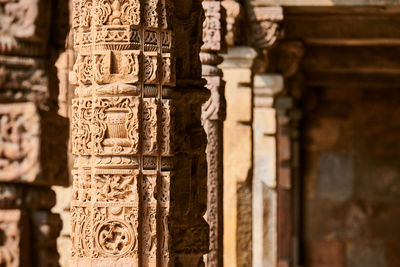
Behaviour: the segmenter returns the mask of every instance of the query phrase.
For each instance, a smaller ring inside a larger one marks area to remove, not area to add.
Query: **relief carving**
[[[206,266],[222,266],[222,219],[221,221],[222,204],[222,130],[225,111],[224,98],[224,83],[222,79],[222,71],[216,66],[222,62],[222,57],[218,55],[225,47],[224,37],[225,31],[225,26],[223,25],[224,13],[224,9],[221,1],[204,1],[203,6],[206,18],[203,25],[203,45],[201,49],[200,59],[202,64],[202,75],[207,81],[206,88],[210,91],[211,95],[209,99],[202,106],[202,123],[207,135],[207,165],[208,169],[207,178],[207,210],[205,216],[206,220],[210,226],[209,239],[209,252],[204,258]]]
[[[224,8],[226,12],[226,28],[227,34],[226,32],[225,39],[226,43],[230,46],[234,46],[237,42],[239,37],[239,22],[243,17],[243,9],[240,3],[240,1],[234,0],[223,0],[221,3]]]
[[[10,210],[0,210],[0,233],[2,237],[1,241],[0,250],[0,264],[4,266],[11,267],[16,267],[21,266],[28,263],[23,258],[23,235],[28,233],[26,228],[26,224],[22,221],[27,219],[25,215],[21,210],[12,209]]]
[[[15,182],[19,181],[30,182],[35,182],[40,171],[40,164],[39,160],[40,152],[40,117],[34,103],[27,103],[23,104],[0,104],[0,180],[3,182]]]
[[[174,80],[171,30],[167,27],[167,5],[165,1],[145,0],[74,0],[74,19],[75,46],[78,56],[70,78],[76,86],[72,109],[71,131],[73,152],[76,156],[73,179],[72,228],[73,250],[72,266],[85,265],[89,262],[94,266],[113,264],[123,266],[170,266],[170,250],[168,224],[170,202],[169,197],[169,183],[170,175],[163,175],[162,164],[165,160],[163,156],[172,156],[170,129],[170,100],[162,98],[163,85],[173,86]],[[159,14],[164,14],[165,18],[159,18]]]
[[[0,266],[57,266],[58,254],[56,250],[56,239],[60,232],[61,221],[58,215],[53,214],[49,211],[55,203],[55,195],[49,186],[56,185],[65,185],[68,179],[66,154],[67,140],[67,121],[57,114],[57,81],[54,63],[64,44],[66,27],[62,24],[68,19],[68,9],[63,9],[65,1],[41,0],[5,0],[0,2],[0,134],[0,237]]]
[[[46,49],[44,46],[47,41],[47,34],[49,30],[50,21],[49,21],[51,9],[39,4],[40,0],[16,0],[14,1],[4,1],[0,2],[0,15],[1,19],[0,32],[0,54],[11,54],[31,56],[42,56],[46,54]]]
[[[127,225],[124,221],[120,220],[109,220],[99,225],[96,234],[95,238],[95,242],[98,247],[100,251],[101,255],[108,256],[123,256],[132,249],[135,244],[135,237],[131,227]]]

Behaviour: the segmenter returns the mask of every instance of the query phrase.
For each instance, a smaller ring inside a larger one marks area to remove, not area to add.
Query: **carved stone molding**
[[[168,1],[146,1],[132,0],[96,1],[74,0],[74,18],[73,25],[75,40],[75,48],[78,53],[71,77],[72,82],[78,85],[72,105],[72,150],[76,157],[73,174],[72,229],[72,258],[73,266],[84,264],[118,264],[126,266],[165,266],[169,265],[170,259],[168,216],[170,208],[170,181],[172,175],[170,161],[172,155],[170,119],[171,113],[171,100],[161,98],[163,88],[174,85],[174,59],[171,55],[172,49],[172,33],[169,29]]]

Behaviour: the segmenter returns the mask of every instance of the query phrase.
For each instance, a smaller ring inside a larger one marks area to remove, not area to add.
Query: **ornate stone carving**
[[[49,85],[47,74],[48,74],[46,68],[46,61],[39,58],[35,58],[12,56],[6,56],[0,55],[0,86],[2,89],[0,93],[1,97],[10,101],[32,101],[43,104],[49,96],[48,84]]]
[[[283,8],[280,6],[265,6],[258,2],[245,1],[245,5],[250,22],[249,41],[253,47],[257,49],[259,53],[258,57],[253,67],[254,72],[259,73],[263,73],[267,71],[269,67],[269,52],[276,43],[276,41],[282,37],[283,33],[281,23],[283,20]]]
[[[203,45],[201,49],[200,59],[202,63],[202,75],[207,81],[206,88],[211,91],[211,96],[208,100],[202,107],[202,119],[208,142],[206,151],[207,153],[208,173],[207,182],[207,211],[205,217],[210,226],[210,233],[209,237],[210,241],[209,252],[205,257],[206,266],[222,266],[222,162],[222,130],[225,110],[224,99],[224,83],[222,80],[222,71],[216,66],[222,62],[222,58],[217,53],[222,51],[225,47],[224,37],[225,29],[223,22],[224,16],[224,9],[220,1],[204,1],[203,6],[205,13],[205,20],[203,24]]]
[[[222,50],[224,43],[222,41],[224,33],[223,27],[222,14],[223,7],[219,1],[204,1],[203,6],[205,14],[205,19],[203,23],[203,41],[204,43],[202,47],[202,51],[207,51],[209,50],[218,51]]]
[[[33,103],[28,102],[26,103],[0,104],[0,180],[3,182],[19,182],[41,184],[58,184],[65,182],[61,180],[57,181],[57,176],[61,174],[65,175],[66,161],[59,164],[44,161],[50,150],[61,152],[67,149],[57,142],[66,139],[65,135],[61,135],[53,140],[47,140],[42,137],[52,133],[55,129],[55,124],[65,128],[65,122],[61,121],[55,122],[54,119],[60,119],[45,112],[40,112]],[[67,158],[62,153],[56,156],[57,160],[63,161]]]
[[[0,54],[12,54],[28,56],[42,56],[47,53],[45,45],[47,41],[50,23],[50,17],[51,9],[44,5],[38,4],[42,1],[38,0],[31,1],[29,0],[18,0],[14,1],[2,1],[0,4],[0,15],[2,19],[0,27]]]
[[[0,231],[2,238],[0,248],[0,263],[4,266],[14,267],[23,266],[29,264],[26,258],[24,259],[22,251],[23,249],[27,249],[28,240],[24,240],[23,235],[29,235],[28,227],[26,223],[26,215],[20,210],[13,209],[11,210],[0,210]]]
[[[0,127],[1,131],[0,142],[0,147],[1,163],[0,176],[2,181],[10,181],[22,180],[28,182],[34,182],[40,171],[40,163],[38,160],[40,152],[40,118],[34,104],[29,103],[27,104],[11,104],[14,106],[6,105],[0,105]]]
[[[247,4],[248,13],[251,22],[252,34],[252,43],[256,48],[263,49],[271,47],[282,33],[279,23],[283,20],[283,11],[282,7],[276,6],[251,6],[251,4]]]
[[[165,97],[164,90],[175,86],[175,77],[172,36],[168,16],[170,3],[166,0],[73,0],[75,48],[78,54],[70,79],[77,87],[75,91],[76,98],[72,102],[72,119],[71,124],[72,150],[76,157],[73,174],[72,227],[72,265],[96,266],[100,264],[126,266],[172,266],[169,228],[170,206],[170,189],[173,149],[171,144],[172,132],[172,100]]]
[[[227,32],[225,38],[227,45],[232,46],[233,46],[237,43],[239,35],[239,26],[238,24],[243,15],[243,9],[241,5],[238,1],[234,0],[223,0],[221,3],[224,8],[225,8],[226,14],[226,28]]]
[[[59,54],[65,38],[64,18],[68,18],[68,9],[62,9],[67,1],[43,0],[7,0],[0,2],[0,190],[0,227],[2,239],[0,247],[0,266],[56,266],[58,262],[55,240],[59,233],[61,223],[58,215],[53,214],[49,211],[55,203],[55,195],[50,189],[51,185],[65,185],[67,181],[67,121],[57,114],[56,102],[57,94],[57,79],[54,73],[54,60]]]

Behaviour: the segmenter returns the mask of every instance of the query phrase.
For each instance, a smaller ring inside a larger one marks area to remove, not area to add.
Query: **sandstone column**
[[[68,16],[68,10],[63,1],[41,0],[19,0],[0,2],[0,196],[0,266],[58,266],[58,255],[56,249],[56,241],[61,225],[59,216],[49,211],[55,202],[54,192],[50,189],[51,185],[67,184],[66,148],[68,129],[66,120],[57,115],[57,92],[58,82],[55,74],[54,62],[63,47],[67,27],[63,18]]]
[[[226,80],[225,96],[227,103],[226,121],[224,123],[223,157],[224,165],[223,169],[224,175],[223,200],[224,235],[223,236],[224,266],[228,267],[233,266],[252,266],[252,243],[251,228],[252,216],[251,193],[252,151],[252,131],[251,127],[252,111],[252,91],[251,89],[252,75],[251,69],[255,58],[257,54],[251,47],[234,47],[228,49],[228,53],[224,56],[224,61],[221,66]]]
[[[73,174],[73,197],[71,206],[72,226],[72,266],[166,266],[181,264],[185,266],[197,266],[207,249],[208,227],[202,218],[205,210],[205,173],[204,136],[200,121],[200,107],[207,95],[202,88],[200,77],[199,47],[201,35],[201,6],[198,1],[175,1],[176,12],[172,18],[173,4],[167,0],[73,0],[73,24],[75,48],[78,53],[71,78],[77,86],[72,106],[72,150],[76,157]],[[186,42],[182,44],[176,43],[178,49],[174,52],[174,36]]]
[[[200,57],[202,64],[202,76],[206,79],[207,83],[206,87],[211,91],[211,98],[202,106],[202,120],[208,138],[207,149],[208,175],[207,182],[207,208],[206,219],[210,226],[210,251],[205,258],[206,266],[222,266],[222,260],[223,248],[222,243],[223,223],[222,203],[223,177],[222,151],[223,133],[223,121],[225,117],[224,81],[222,79],[222,70],[216,66],[224,59],[217,54],[225,49],[225,40],[224,36],[225,30],[224,24],[225,16],[225,11],[220,1],[203,1],[203,6],[205,13],[205,20],[203,26],[203,44],[201,51]]]
[[[278,244],[277,226],[278,228],[277,209],[277,170],[276,172],[277,161],[276,157],[277,151],[277,142],[276,137],[277,131],[276,120],[276,110],[274,106],[275,97],[284,90],[284,80],[281,74],[258,74],[254,76],[254,111],[253,130],[254,155],[253,162],[254,166],[253,173],[253,195],[252,199],[253,207],[253,266],[257,267],[268,266],[277,266]]]

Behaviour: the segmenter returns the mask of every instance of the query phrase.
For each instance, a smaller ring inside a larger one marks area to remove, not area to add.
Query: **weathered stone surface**
[[[242,47],[237,49],[228,49],[227,55],[224,55],[224,62],[221,66],[226,82],[225,96],[227,103],[227,116],[224,125],[224,149],[223,153],[224,167],[224,189],[223,193],[224,213],[224,236],[223,240],[224,250],[224,266],[236,266],[240,263],[246,262],[246,259],[252,258],[251,251],[251,236],[247,236],[243,233],[251,234],[251,218],[239,218],[239,207],[243,207],[240,211],[246,213],[246,217],[251,207],[251,199],[247,199],[250,203],[246,206],[244,201],[242,206],[238,197],[239,189],[242,193],[241,198],[248,198],[249,188],[248,180],[251,176],[252,140],[250,122],[251,124],[252,102],[250,85],[251,81],[251,72],[248,68],[252,65],[252,61],[255,56],[254,50],[246,47]],[[238,227],[241,227],[241,236],[242,242],[239,247]],[[241,220],[247,220],[241,225],[239,225]]]
[[[319,91],[317,105],[306,112],[304,149],[305,170],[304,174],[305,188],[307,188],[304,220],[305,238],[310,257],[314,257],[311,244],[320,240],[345,243],[345,266],[391,266],[397,262],[398,256],[386,253],[387,248],[391,251],[394,240],[398,239],[397,229],[399,224],[398,193],[398,161],[398,140],[393,136],[398,134],[398,104],[399,94],[397,89],[356,89],[338,90],[334,88],[324,88]],[[330,265],[336,261],[325,262]]]
[[[236,0],[223,0],[222,2],[222,6],[223,6],[226,12],[226,27],[227,32],[225,36],[226,45],[233,46],[239,42],[240,42],[240,32],[241,30],[239,26],[239,22],[242,20],[244,15],[243,8],[240,2]]]
[[[337,241],[314,241],[310,247],[310,256],[309,263],[311,267],[341,267],[345,266],[345,245]]]
[[[360,266],[367,267],[386,267],[387,265],[385,257],[385,246],[380,242],[355,242],[347,245],[346,252],[346,262],[347,266],[362,267]]]
[[[352,196],[353,191],[354,175],[354,161],[352,155],[341,154],[325,153],[321,153],[319,160],[318,172],[317,189],[317,197],[324,199],[328,199],[332,201],[344,201],[348,199]]]
[[[262,216],[263,220],[262,235],[262,244],[253,244],[254,248],[257,247],[262,249],[262,263],[258,266],[274,266],[277,262],[277,243],[278,239],[276,230],[278,226],[277,223],[277,194],[276,190],[274,190],[267,186],[263,186],[263,212]],[[255,235],[253,243],[257,241]],[[254,220],[258,219],[254,216]],[[254,249],[253,253],[257,252]],[[256,193],[253,191],[254,195]]]
[[[56,194],[57,198],[56,203],[52,209],[52,212],[60,215],[60,219],[62,220],[62,228],[59,235],[57,239],[57,249],[60,255],[59,262],[60,266],[65,267],[70,266],[72,245],[70,235],[71,237],[71,222],[70,205],[72,197],[72,186],[66,187],[57,186],[53,186],[52,188]]]

